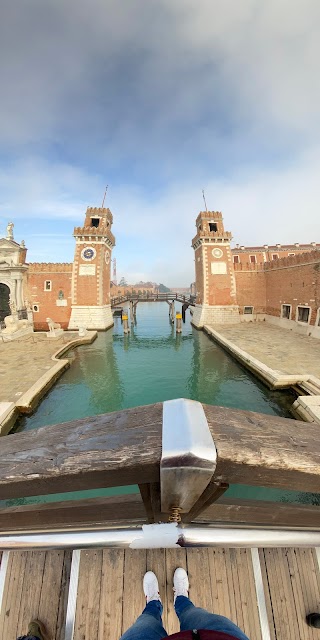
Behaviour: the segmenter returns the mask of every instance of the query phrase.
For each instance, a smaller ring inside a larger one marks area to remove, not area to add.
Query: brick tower
[[[221,212],[207,211],[201,211],[196,220],[197,233],[192,242],[192,246],[195,252],[196,296],[196,305],[192,321],[195,326],[200,328],[206,324],[231,323],[239,322],[239,311],[236,299],[236,287],[230,243],[232,238],[231,233],[224,230],[223,219]]]
[[[111,211],[107,208],[93,208],[88,206],[83,227],[75,227],[74,232],[76,243],[72,277],[72,310],[68,329],[74,329],[83,324],[86,328],[104,330],[113,325],[113,318],[110,303],[110,278],[111,256],[112,249],[115,245],[115,238],[111,231],[113,219]]]

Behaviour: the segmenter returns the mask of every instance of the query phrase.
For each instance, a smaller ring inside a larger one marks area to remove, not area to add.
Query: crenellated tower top
[[[83,240],[88,238],[105,240],[106,244],[111,247],[115,246],[115,238],[111,231],[113,220],[113,216],[109,208],[99,207],[87,207],[84,223],[83,227],[74,227],[74,235],[77,239],[81,238]]]
[[[192,245],[194,249],[203,242],[207,241],[213,243],[230,242],[232,238],[231,232],[225,231],[224,228],[222,213],[217,211],[201,211],[198,215],[196,219],[197,234],[192,241]]]

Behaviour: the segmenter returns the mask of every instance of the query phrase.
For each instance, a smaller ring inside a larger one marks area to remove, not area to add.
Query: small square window
[[[308,307],[297,306],[297,318],[298,322],[308,323],[309,321],[310,312],[310,308]]]
[[[235,255],[234,254],[233,259],[234,264],[239,264],[240,262],[240,260],[239,255]]]
[[[212,232],[217,232],[217,224],[213,222],[209,222],[209,231]]]
[[[272,254],[272,260],[277,260],[279,258],[279,254]]]
[[[39,305],[37,304],[33,304],[32,307],[33,312],[39,312]]]
[[[253,306],[245,306],[244,309],[244,314],[253,314]]]
[[[250,255],[250,263],[255,264],[256,262],[256,256],[254,255]]]
[[[50,280],[46,280],[44,284],[44,290],[47,291],[51,291],[52,289],[52,282]]]
[[[281,317],[286,319],[290,319],[291,315],[291,305],[282,304],[282,312]]]

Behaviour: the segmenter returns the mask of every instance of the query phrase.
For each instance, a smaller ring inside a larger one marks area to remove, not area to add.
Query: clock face
[[[83,249],[81,253],[81,258],[85,260],[89,261],[94,259],[96,255],[96,250],[92,247],[87,247]]]
[[[218,248],[216,248],[212,250],[212,255],[216,258],[221,258],[223,254],[222,250]]]
[[[107,250],[106,249],[105,256],[105,261],[107,265],[110,263],[110,252]]]

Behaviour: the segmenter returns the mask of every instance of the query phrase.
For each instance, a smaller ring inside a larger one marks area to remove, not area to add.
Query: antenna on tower
[[[102,203],[102,208],[104,208],[104,205],[107,192],[108,186],[108,184],[105,189],[105,191]]]
[[[207,205],[205,197],[204,189],[202,189],[203,198],[205,206],[206,212],[208,212]]]

